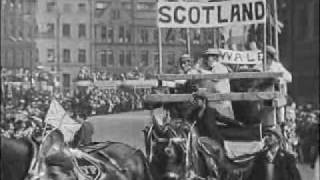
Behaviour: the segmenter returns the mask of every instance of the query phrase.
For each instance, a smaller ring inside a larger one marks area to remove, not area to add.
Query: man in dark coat
[[[196,126],[197,126],[200,136],[206,136],[218,141],[222,144],[223,144],[223,138],[220,133],[217,124],[217,122],[219,122],[229,126],[239,127],[240,126],[241,128],[242,124],[238,121],[234,121],[228,117],[222,116],[215,108],[208,106],[208,102],[206,97],[204,93],[200,92],[193,94],[194,100],[194,105],[192,108],[192,110],[188,110],[186,117],[187,121],[192,121],[196,120],[197,122]]]
[[[296,166],[296,162],[294,156],[284,150],[281,146],[282,135],[280,128],[274,128],[266,131],[266,137],[267,135],[266,144],[269,149],[266,151],[262,152],[256,156],[255,163],[251,172],[252,172],[248,180],[258,180],[256,179],[263,180],[301,180],[301,176]]]

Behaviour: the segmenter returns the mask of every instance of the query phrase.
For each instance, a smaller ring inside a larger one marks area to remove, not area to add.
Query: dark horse
[[[193,124],[190,123],[181,119],[175,119],[165,122],[160,121],[167,121],[160,116],[160,119],[153,118],[152,126],[145,131],[146,143],[146,151],[148,155],[154,177],[160,180],[179,180],[190,179],[198,180],[211,178],[222,179],[233,179],[231,178],[239,179],[239,177],[246,177],[250,170],[253,164],[253,159],[241,163],[237,163],[227,157],[225,149],[222,146],[220,142],[206,137],[199,137],[199,134]]]
[[[58,131],[53,131],[48,135],[40,146],[34,144],[32,140],[28,139],[24,139],[18,140],[1,137],[1,179],[12,180],[30,179],[31,180],[78,180],[87,179],[88,175],[92,178],[92,173],[87,174],[80,170],[83,167],[93,166],[88,168],[98,168],[100,174],[94,177],[98,180],[150,180],[152,179],[148,164],[142,152],[139,150],[122,143],[101,143],[104,145],[98,145],[98,143],[88,147],[81,147],[89,153],[83,151],[66,147],[63,140],[63,135]],[[80,165],[85,161],[94,164],[84,164]]]

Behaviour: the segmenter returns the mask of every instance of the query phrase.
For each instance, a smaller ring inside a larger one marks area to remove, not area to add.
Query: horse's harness
[[[153,154],[153,143],[168,143],[168,147],[174,144],[178,145],[183,151],[185,155],[185,168],[189,170],[191,165],[190,160],[190,155],[192,143],[192,130],[197,122],[192,123],[194,124],[185,124],[183,125],[187,125],[188,130],[187,137],[176,137],[178,136],[176,131],[171,127],[170,128],[170,123],[165,124],[164,127],[165,125],[164,131],[170,133],[171,137],[162,138],[164,137],[159,137],[154,130],[154,126],[152,124],[149,129],[147,133],[147,139],[149,140],[150,144],[150,153],[148,154],[148,158],[149,162],[151,162],[154,155]],[[204,178],[192,171],[193,172],[188,174],[188,179],[194,179],[205,180],[208,178]],[[169,173],[170,176],[174,177],[178,177],[178,175],[174,173]]]
[[[124,175],[127,170],[126,168],[121,167],[119,163],[113,158],[108,155],[108,154],[101,151],[100,150],[104,149],[111,145],[117,143],[115,142],[108,142],[101,146],[90,150],[88,152],[84,152],[80,150],[73,149],[69,149],[69,151],[72,155],[74,165],[76,165],[76,158],[84,158],[94,165],[98,166],[105,163],[103,161],[93,157],[88,154],[96,152],[102,156],[110,162],[110,165],[115,168],[115,170]],[[46,174],[43,172],[41,172],[41,163],[43,162],[43,158],[40,157],[40,153],[39,152],[42,146],[38,147],[38,146],[37,142],[36,142],[30,138],[29,138],[27,142],[31,144],[32,150],[32,157],[28,171],[28,172],[24,180],[38,180]],[[138,150],[137,148],[132,154],[135,154]],[[78,178],[79,180],[79,175]]]

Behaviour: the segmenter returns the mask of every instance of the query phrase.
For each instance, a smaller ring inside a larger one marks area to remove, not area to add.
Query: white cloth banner
[[[220,52],[222,57],[221,63],[228,64],[243,64],[251,65],[262,64],[263,60],[263,55],[262,51],[258,50],[252,51],[235,51],[231,50],[219,49]]]
[[[256,153],[262,150],[263,146],[263,144],[261,141],[243,142],[225,141],[224,140],[224,144],[226,151],[226,153],[229,158],[233,159],[246,154],[251,154]]]
[[[59,129],[63,133],[65,141],[68,142],[69,142],[74,139],[73,138],[76,132],[80,129],[81,125],[81,124],[72,119],[58,102],[54,99],[51,102],[50,106],[45,119],[45,122]]]
[[[157,15],[157,21],[158,27],[169,28],[195,28],[214,27],[218,27],[239,24],[252,24],[265,23],[266,17],[266,4],[265,0],[228,0],[230,1],[216,2],[158,2]]]

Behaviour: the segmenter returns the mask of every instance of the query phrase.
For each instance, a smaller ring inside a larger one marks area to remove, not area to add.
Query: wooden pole
[[[162,28],[158,27],[158,43],[159,57],[159,74],[162,74],[162,67],[163,63],[162,56],[162,42],[161,29]]]
[[[186,28],[186,39],[187,37],[186,42],[187,54],[190,54],[191,52],[191,45],[190,32],[190,28]]]
[[[275,36],[275,46],[277,53],[277,57],[279,60],[279,47],[278,32],[278,17],[277,4],[277,0],[274,0],[274,19],[275,33],[274,32]]]
[[[267,53],[266,55],[267,38],[266,35],[267,37],[267,15],[268,17],[267,10],[267,5],[265,5],[265,9],[263,10],[267,13],[266,14],[264,25],[264,31],[263,29],[264,37],[263,35],[264,40],[264,44],[263,49],[264,47],[263,51],[264,55],[263,64],[263,71],[266,71]]]

